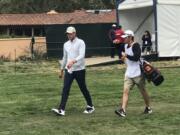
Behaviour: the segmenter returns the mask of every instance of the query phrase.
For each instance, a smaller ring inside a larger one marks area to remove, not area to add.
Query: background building
[[[47,50],[47,57],[62,57],[62,51],[63,43],[67,40],[66,38],[65,31],[66,27],[72,25],[76,27],[78,36],[83,39],[84,39],[87,45],[87,56],[102,55],[109,55],[110,49],[109,41],[108,36],[108,32],[111,27],[112,23],[115,23],[116,19],[115,14],[115,10],[79,10],[69,13],[58,13],[53,10],[47,13],[37,14],[0,14],[0,34],[3,38],[4,35],[11,38],[16,37],[24,37],[29,39],[28,45],[23,45],[27,47],[31,45],[31,38],[34,37],[37,41],[39,37],[45,37],[45,40],[39,42],[46,46]],[[12,51],[11,52],[7,52],[7,54],[11,54],[11,56],[15,56]],[[17,57],[21,55],[16,53]],[[6,45],[1,43],[0,46]],[[2,52],[0,48],[0,53]],[[18,47],[15,48],[18,49]],[[21,48],[22,50],[22,45]]]

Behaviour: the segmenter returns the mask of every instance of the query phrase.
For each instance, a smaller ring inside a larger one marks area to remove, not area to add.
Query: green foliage
[[[0,39],[11,38],[26,38],[30,36],[23,35],[21,36],[13,34],[9,35],[3,34],[2,36],[0,33]]]
[[[9,35],[0,35],[0,39],[7,38],[13,38]]]
[[[165,81],[161,86],[157,87],[150,84],[147,84],[148,91],[150,94],[152,102],[153,114],[149,115],[143,115],[144,104],[138,89],[130,90],[130,95],[126,118],[119,117],[114,114],[114,110],[118,107],[120,99],[122,95],[123,79],[124,69],[120,69],[120,65],[115,65],[99,67],[87,68],[87,84],[92,96],[96,110],[94,114],[88,115],[83,114],[82,112],[86,104],[82,95],[76,83],[73,83],[67,105],[65,117],[59,117],[55,115],[50,111],[52,107],[57,107],[59,102],[60,90],[63,84],[62,80],[59,80],[56,71],[58,68],[58,61],[53,61],[49,62],[45,61],[39,62],[17,62],[17,70],[15,74],[14,69],[14,63],[8,62],[0,66],[0,118],[1,122],[0,127],[0,135],[86,135],[118,135],[122,134],[129,135],[179,135],[180,131],[179,126],[180,128],[180,90],[179,92],[180,84],[180,76],[178,76],[180,68],[170,68],[160,69],[165,76]]]
[[[49,11],[53,9],[60,12],[69,12],[74,10],[85,9],[101,9],[114,8],[114,4],[113,0],[0,0],[0,13],[40,13]]]

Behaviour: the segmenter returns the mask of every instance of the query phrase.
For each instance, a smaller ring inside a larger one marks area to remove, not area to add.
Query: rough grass
[[[120,65],[116,65],[100,67],[87,68],[87,84],[92,96],[96,110],[94,114],[90,115],[86,115],[82,113],[85,106],[85,102],[76,83],[73,83],[67,105],[66,110],[66,117],[59,117],[55,115],[50,111],[52,107],[56,107],[59,103],[60,95],[62,84],[62,80],[59,80],[57,76],[58,62],[52,61],[50,62],[26,62],[16,63],[16,70],[14,67],[14,63],[8,62],[0,65],[0,122],[1,120],[0,129],[0,135],[118,135],[123,134],[128,135],[132,135],[136,134],[141,135],[179,135],[180,129],[180,116],[179,118],[180,110],[180,68],[160,68],[165,77],[165,81],[161,86],[156,87],[151,84],[147,83],[147,87],[150,94],[152,102],[153,114],[149,115],[143,115],[144,105],[143,101],[137,88],[131,91],[127,111],[127,118],[121,118],[115,115],[114,111],[119,105],[120,99],[122,95],[123,76],[125,69]],[[157,63],[152,63],[160,67],[164,66],[164,63]]]

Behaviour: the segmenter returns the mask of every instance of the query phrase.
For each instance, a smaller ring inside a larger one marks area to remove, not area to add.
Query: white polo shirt
[[[72,66],[71,71],[77,71],[85,69],[85,48],[86,48],[85,44],[83,40],[76,37],[73,41],[68,40],[68,41],[64,43],[63,52],[63,58],[61,62],[61,69],[67,69],[67,65],[68,61],[72,60],[76,60],[77,62]]]
[[[125,75],[126,76],[130,78],[132,78],[137,77],[141,75],[140,65],[139,61],[134,61],[130,60],[127,58],[125,62],[127,66],[126,70]],[[133,56],[134,54],[132,48],[134,46],[132,46],[128,48],[128,44],[126,44],[125,47],[125,53],[128,55]]]

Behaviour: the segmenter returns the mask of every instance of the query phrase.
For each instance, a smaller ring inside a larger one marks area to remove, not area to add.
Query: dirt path
[[[105,56],[107,57],[98,57],[86,58],[86,66],[96,65],[99,64],[111,62],[119,60],[118,59],[118,57],[113,58],[109,57]]]

